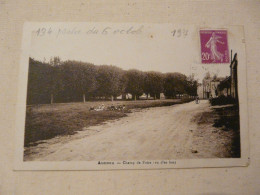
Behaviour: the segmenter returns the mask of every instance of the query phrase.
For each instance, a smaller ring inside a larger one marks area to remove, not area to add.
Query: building
[[[132,95],[130,93],[126,93],[124,94],[123,94],[117,97],[116,99],[121,100],[125,100],[132,99]]]
[[[237,101],[238,101],[238,89],[237,66],[238,68],[237,54],[235,54],[230,64],[230,76],[228,76],[224,78],[219,77],[215,77],[211,78],[209,75],[205,78],[203,79],[203,83],[198,86],[197,92],[200,98],[203,99],[215,98],[221,95],[227,96],[231,96],[233,98]]]
[[[201,100],[202,99],[204,98],[203,93],[203,85],[200,83],[199,82],[197,89],[197,94]]]
[[[231,94],[232,97],[238,100],[238,85],[237,70],[238,63],[237,58],[237,54],[235,54],[230,66],[231,76],[231,86],[230,90]]]
[[[210,78],[212,77],[208,77],[204,79],[203,78],[203,83],[199,85],[197,89],[197,93],[200,99],[205,99],[214,98],[218,96],[219,94],[218,90],[218,86],[225,78],[220,77],[216,77]]]
[[[218,91],[220,95],[229,96],[233,97],[237,102],[238,100],[238,80],[237,76],[238,72],[237,71],[238,63],[237,58],[237,54],[235,54],[232,61],[231,60],[230,69],[230,76],[228,77],[224,80],[218,85]]]
[[[218,86],[218,91],[219,95],[229,96],[231,94],[230,92],[231,86],[230,88],[231,84],[231,76],[227,76],[229,77],[225,77],[227,78],[223,80]]]

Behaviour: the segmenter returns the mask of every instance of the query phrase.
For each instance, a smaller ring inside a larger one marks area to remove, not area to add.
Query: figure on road
[[[195,100],[197,105],[198,103],[199,105],[199,96],[197,96]]]

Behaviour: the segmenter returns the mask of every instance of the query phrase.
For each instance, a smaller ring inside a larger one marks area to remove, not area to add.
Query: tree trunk
[[[53,104],[53,94],[51,94],[51,104]]]
[[[134,99],[136,102],[136,96],[135,94]]]
[[[114,99],[113,95],[112,94],[111,99],[113,103]]]
[[[85,104],[85,94],[83,94],[83,101]]]

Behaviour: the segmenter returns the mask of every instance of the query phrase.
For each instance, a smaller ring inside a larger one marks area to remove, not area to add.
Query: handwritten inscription
[[[52,34],[52,32],[53,32],[51,28],[38,28],[40,29],[36,30],[36,35],[39,36],[43,36],[47,34]]]
[[[41,36],[54,35],[57,37],[63,36],[66,35],[95,35],[99,34],[104,35],[137,35],[142,34],[144,27],[144,25],[139,25],[141,26],[131,26],[124,28],[116,28],[109,26],[107,26],[103,28],[98,28],[94,26],[90,28],[86,29],[80,29],[76,27],[70,28],[63,28],[43,27],[39,28],[33,32],[37,35],[35,36]]]
[[[144,25],[134,25],[136,26],[120,27],[121,28],[109,26],[101,27],[93,26],[86,29],[82,28],[74,27],[65,27],[61,28],[57,27],[42,27],[38,28],[32,32],[37,36],[39,37],[48,36],[53,36],[53,35],[57,38],[63,36],[84,35],[139,35],[143,33],[145,28]],[[184,38],[188,36],[188,29],[177,28],[170,31],[172,37],[177,38]]]
[[[186,29],[175,29],[171,31],[172,36],[175,37],[179,37],[177,38],[181,37],[185,38],[188,34],[188,30]]]

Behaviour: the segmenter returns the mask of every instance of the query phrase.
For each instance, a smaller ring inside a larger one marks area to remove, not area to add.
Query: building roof
[[[227,77],[223,80],[222,80],[218,86],[219,91],[220,90],[223,90],[225,88],[230,88],[231,81],[231,77],[229,76]]]

